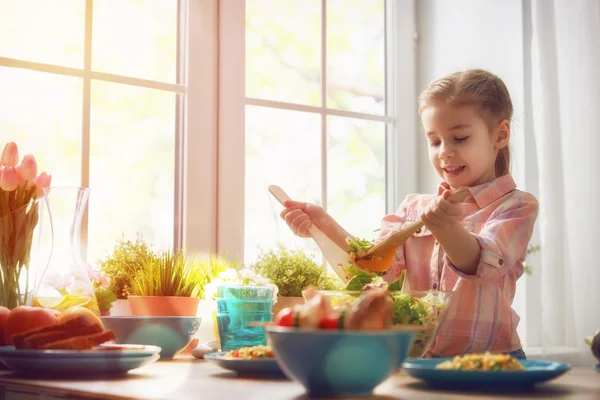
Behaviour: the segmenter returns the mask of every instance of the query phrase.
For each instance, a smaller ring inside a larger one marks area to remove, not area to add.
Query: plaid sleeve
[[[406,220],[408,208],[413,201],[414,195],[408,195],[400,205],[396,213],[389,214],[383,217],[382,221],[380,234],[379,238],[374,241],[376,243],[383,238],[393,232],[401,229]],[[400,245],[396,250],[396,253],[393,262],[383,276],[386,281],[391,283],[399,277],[402,271],[406,269],[406,263],[404,253],[404,245]]]
[[[475,275],[468,275],[456,269],[447,256],[443,261],[462,278],[469,281],[493,281],[503,276],[519,262],[523,260],[532,234],[538,210],[537,200],[531,195],[520,191],[519,195],[514,195],[499,206],[494,212],[478,234],[473,233],[481,249],[479,264]]]

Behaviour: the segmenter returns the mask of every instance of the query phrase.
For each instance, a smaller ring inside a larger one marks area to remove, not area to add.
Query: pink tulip
[[[17,184],[21,186],[23,186],[25,182],[25,180],[22,175],[22,167],[23,166],[19,165],[15,167],[15,168],[17,179]],[[30,186],[29,184],[28,187]]]
[[[43,196],[43,189],[49,187],[51,183],[52,176],[47,174],[46,172],[42,172],[40,175],[35,178],[35,183],[36,187],[35,192],[36,196],[39,197]]]
[[[5,147],[0,158],[3,165],[9,167],[15,167],[18,163],[18,148],[15,142],[10,142],[5,145]]]
[[[21,165],[20,172],[23,179],[30,182],[34,181],[37,175],[37,164],[35,158],[32,154],[27,154],[23,159]]]
[[[18,178],[16,170],[14,167],[5,167],[2,174],[0,178],[0,188],[5,191],[12,191],[16,189],[18,185]]]

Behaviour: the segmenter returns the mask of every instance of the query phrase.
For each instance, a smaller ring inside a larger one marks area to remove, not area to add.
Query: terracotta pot
[[[280,310],[287,307],[292,307],[296,305],[300,305],[305,303],[305,301],[303,297],[278,297],[277,301],[274,305],[273,303],[272,311],[274,318]]]
[[[128,296],[128,300],[132,316],[196,316],[200,299],[196,297],[155,296]]]

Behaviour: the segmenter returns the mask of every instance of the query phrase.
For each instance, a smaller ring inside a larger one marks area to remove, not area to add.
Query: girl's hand
[[[449,190],[445,190],[438,198],[435,204],[423,213],[422,220],[425,226],[431,231],[443,229],[454,225],[461,221],[463,216],[462,213],[462,209],[460,203],[453,203],[447,200],[451,193]]]
[[[284,219],[294,234],[300,237],[310,237],[309,229],[314,223],[319,229],[323,230],[327,223],[329,216],[322,207],[309,203],[289,200],[284,202],[284,209],[280,214],[282,219]]]

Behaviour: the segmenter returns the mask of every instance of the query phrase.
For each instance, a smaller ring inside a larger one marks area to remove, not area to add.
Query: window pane
[[[309,105],[320,106],[321,56],[321,0],[246,0],[246,96],[256,98]]]
[[[79,0],[63,0],[59,1],[37,0],[0,0],[0,57],[5,57],[77,68],[83,68],[85,10],[85,1]]]
[[[95,260],[104,256],[113,246],[115,241],[122,233],[128,238],[134,238],[137,231],[141,233],[148,242],[157,248],[169,248],[173,247],[174,201],[175,95],[172,93],[106,82],[93,81],[91,105],[90,187],[89,260]]]
[[[176,79],[177,47],[177,0],[119,0],[118,4],[113,0],[94,0],[93,23],[92,69],[96,71],[171,83],[175,83]]]
[[[302,248],[316,254],[316,246],[312,240],[304,239],[294,236],[279,215],[283,207],[268,193],[268,185],[275,184],[281,186],[291,198],[307,202],[320,203],[321,171],[321,151],[320,116],[315,114],[258,107],[246,106],[246,113],[245,238],[245,262],[253,262],[258,254],[257,245],[265,250],[276,247],[278,242],[290,248]]]
[[[327,106],[330,108],[383,115],[385,111],[385,29],[384,0],[327,0]]]
[[[81,148],[82,79],[13,68],[0,67],[0,145],[2,149],[7,141],[15,141],[19,147],[19,156],[21,160],[25,154],[34,154],[38,163],[39,173],[45,171],[52,176],[52,186],[80,186]]]
[[[337,117],[328,117],[328,157],[327,161],[328,169],[328,212],[347,230],[352,234],[365,238],[372,239],[378,235],[374,230],[379,229],[381,220],[385,212],[385,123]]]

